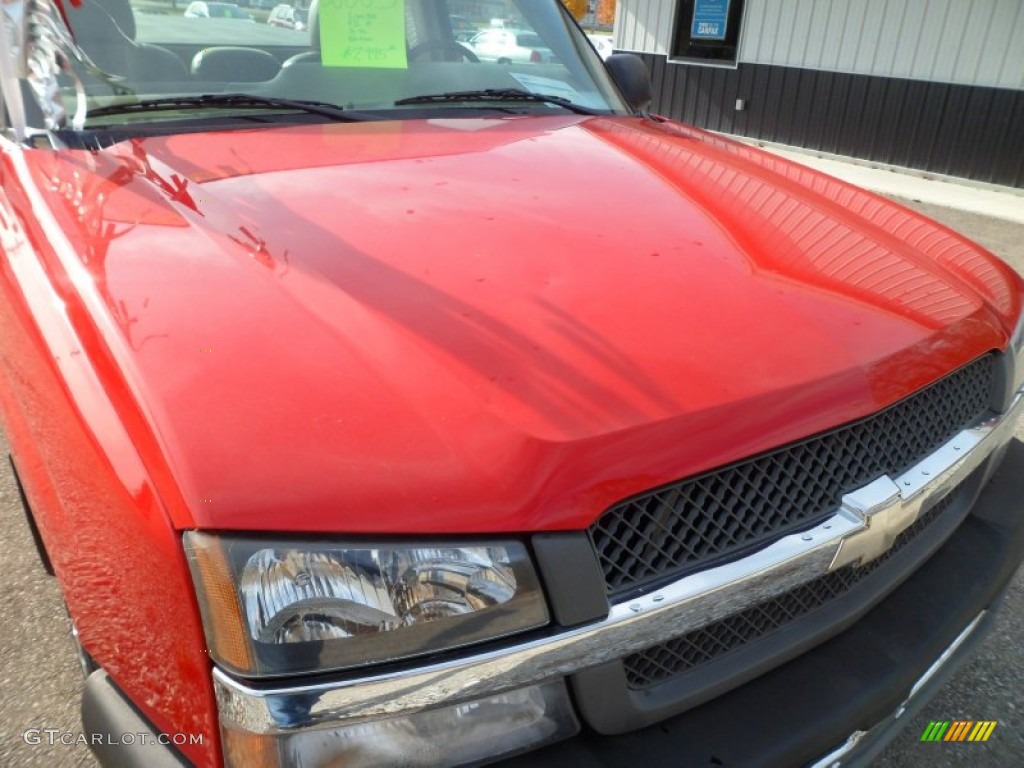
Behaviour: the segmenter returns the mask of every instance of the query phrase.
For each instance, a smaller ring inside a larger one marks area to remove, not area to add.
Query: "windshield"
[[[308,102],[335,107],[364,119],[398,119],[443,111],[446,116],[479,116],[479,112],[530,113],[592,112],[606,115],[628,112],[597,55],[558,0],[325,0],[285,4],[272,0],[240,0],[235,4],[208,0],[81,0],[77,6],[63,0],[63,8],[77,45],[94,66],[76,66],[76,74],[85,88],[89,113],[85,129],[126,128],[207,119],[212,111],[220,119],[236,110],[241,120],[325,119],[329,112],[303,113],[280,106],[282,102]],[[61,93],[70,109],[76,93],[70,77]],[[263,99],[263,103],[241,103],[239,95]]]

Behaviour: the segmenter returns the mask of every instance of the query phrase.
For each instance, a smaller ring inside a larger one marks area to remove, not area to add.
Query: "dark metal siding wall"
[[[655,89],[654,111],[708,129],[991,183],[1024,188],[1024,91],[745,63],[734,69],[669,64],[664,55],[640,54],[649,66]],[[734,110],[738,98],[746,100],[745,111]]]

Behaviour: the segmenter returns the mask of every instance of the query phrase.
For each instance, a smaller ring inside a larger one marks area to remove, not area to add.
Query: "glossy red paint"
[[[172,527],[162,498],[175,498],[160,453],[126,385],[123,373],[108,355],[98,326],[86,314],[57,252],[67,244],[30,185],[21,184],[27,176],[22,152],[0,142],[0,413],[25,490],[70,611],[88,650],[156,726],[168,733],[202,734],[203,745],[185,744],[181,750],[199,766],[219,764],[218,734],[208,655],[178,532]],[[163,488],[158,494],[153,479],[161,477]]]
[[[94,326],[98,344],[139,404],[158,461],[168,463],[168,514],[176,527],[359,534],[462,533],[582,528],[619,498],[874,412],[988,350],[1005,347],[1020,301],[1020,280],[976,245],[887,201],[751,149],[692,130],[642,119],[535,118],[352,124],[171,137],[126,143],[100,153],[31,152],[32,179],[70,242],[69,290]]]

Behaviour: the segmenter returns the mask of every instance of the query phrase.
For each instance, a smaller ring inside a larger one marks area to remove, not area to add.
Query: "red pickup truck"
[[[551,62],[484,63],[454,36],[467,5],[434,0],[322,0],[304,32],[258,25],[223,26],[135,12],[127,0],[29,0],[0,11],[0,411],[39,546],[62,587],[86,674],[82,726],[101,762],[111,765],[345,766],[586,765],[848,766],[867,762],[981,638],[1024,550],[1024,448],[1011,437],[1024,403],[1024,283],[1009,267],[961,236],[890,202],[744,145],[648,114],[651,90],[640,60],[620,53],[603,62],[557,0],[509,0],[510,19],[545,42]]]

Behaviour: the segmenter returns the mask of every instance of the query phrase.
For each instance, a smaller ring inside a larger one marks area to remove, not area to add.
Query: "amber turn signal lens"
[[[197,582],[197,592],[210,654],[218,660],[238,670],[252,669],[253,663],[250,646],[245,635],[238,597],[227,555],[218,537],[190,531],[185,538],[186,552],[192,568],[193,577]]]

